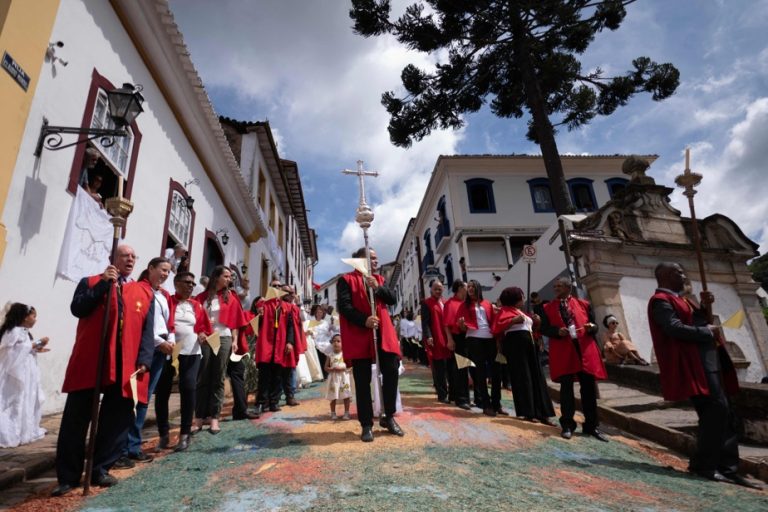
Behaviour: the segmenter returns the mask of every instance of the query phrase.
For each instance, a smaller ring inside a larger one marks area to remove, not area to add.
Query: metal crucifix
[[[357,160],[357,170],[341,170],[342,174],[358,176],[360,197],[358,207],[356,211],[355,220],[361,228],[363,232],[366,258],[368,274],[372,276],[373,272],[371,261],[368,233],[368,229],[371,225],[374,219],[374,212],[366,202],[364,180],[365,176],[377,177],[380,174],[376,171],[367,171],[363,169],[363,160]],[[381,376],[377,345],[378,347],[377,333],[376,329],[373,329],[373,347],[375,358],[377,381],[378,384]],[[368,298],[372,315],[376,315],[374,291],[371,287],[367,287],[368,293]]]

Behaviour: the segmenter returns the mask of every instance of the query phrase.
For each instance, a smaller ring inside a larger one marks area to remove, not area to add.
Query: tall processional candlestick
[[[373,273],[371,262],[368,231],[374,219],[374,213],[370,206],[366,203],[364,179],[365,176],[377,177],[380,174],[376,171],[367,171],[363,169],[363,160],[357,160],[357,170],[350,170],[346,169],[341,171],[345,175],[356,175],[359,180],[359,204],[356,210],[355,220],[363,231],[364,242],[368,273],[371,277]],[[377,330],[373,328],[373,339],[376,369],[376,376],[380,375],[380,370],[378,352]],[[372,315],[376,315],[374,292],[373,288],[367,286],[368,298]]]
[[[707,283],[703,260],[700,236],[693,198],[697,191],[693,188],[698,185],[702,179],[702,175],[691,171],[690,166],[690,149],[686,147],[685,154],[685,169],[683,174],[679,175],[675,178],[675,183],[680,187],[684,189],[683,193],[688,199],[691,219],[692,237],[697,258],[701,282],[703,291],[708,291]],[[710,324],[712,321],[712,315],[711,304],[701,304],[705,308]]]

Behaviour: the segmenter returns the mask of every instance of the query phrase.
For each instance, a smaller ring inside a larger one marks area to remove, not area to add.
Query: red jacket
[[[458,318],[463,317],[467,328],[475,330],[478,329],[477,320],[477,315],[474,301],[469,306],[465,300],[460,305],[456,314],[458,323]],[[494,310],[492,305],[486,300],[482,300],[480,304],[483,309],[485,310],[486,318],[489,328],[492,326],[494,318]]]
[[[589,321],[588,311],[590,306],[587,301],[568,296],[567,303],[575,326],[577,330],[578,342],[581,354],[581,359],[569,334],[564,337],[551,336],[549,342],[549,358],[551,379],[557,382],[561,376],[575,374],[582,371],[592,375],[597,379],[601,380],[607,377],[606,371],[601,356],[599,348],[592,334],[588,333],[584,327]],[[568,327],[563,322],[560,312],[560,299],[555,299],[543,306],[549,324],[554,328]]]
[[[340,315],[340,326],[344,356],[345,360],[375,358],[373,346],[373,333],[371,329],[359,326],[347,320],[344,315]],[[381,337],[380,341],[382,349],[386,352],[393,353],[401,357],[399,340],[386,307],[377,299],[375,303],[376,315],[379,319],[379,330]],[[350,288],[353,307],[367,316],[371,316],[371,310],[363,277],[360,272],[356,271],[341,276]],[[384,282],[384,278],[379,275],[373,275],[381,286]]]
[[[443,315],[445,306],[445,302],[441,299],[436,299],[431,296],[424,300],[424,308],[429,312],[429,326],[433,343],[431,348],[425,343],[425,347],[431,360],[446,360],[453,356],[453,352],[448,349],[447,344],[447,340],[443,328]]]
[[[662,328],[654,322],[652,312],[652,303],[657,300],[669,302],[684,325],[693,325],[693,310],[688,302],[676,295],[659,290],[649,299],[648,310],[649,324],[654,348],[659,368],[662,393],[665,400],[675,401],[684,400],[696,395],[709,395],[710,392],[697,343],[673,338],[665,334]],[[722,374],[725,391],[732,395],[738,392],[738,383],[734,367],[724,347],[720,345],[718,349],[722,370]]]
[[[151,358],[147,361],[138,361],[140,353],[143,327],[154,297],[153,289],[144,281],[123,284],[121,293],[123,308],[121,343],[121,379],[122,397],[133,398],[129,377],[136,371],[139,364],[145,364],[148,368],[151,363]],[[68,364],[62,389],[64,393],[94,388],[96,383],[96,373],[106,300],[101,300],[98,306],[87,316],[79,320],[76,333],[76,340]],[[106,386],[117,383],[117,362],[116,353],[118,304],[117,299],[117,288],[113,285],[111,289],[108,329],[109,343],[101,385]],[[138,401],[147,404],[148,394],[149,372],[137,376]],[[90,290],[100,282],[102,276],[98,275],[87,278],[87,286]],[[146,351],[151,355],[151,349]]]

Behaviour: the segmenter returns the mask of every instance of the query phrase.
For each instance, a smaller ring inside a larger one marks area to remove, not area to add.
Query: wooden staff
[[[106,297],[100,343],[96,369],[96,378],[93,393],[88,442],[86,452],[85,479],[83,487],[83,496],[89,496],[93,467],[93,461],[95,449],[95,442],[97,434],[101,391],[103,374],[109,341],[109,321],[111,306],[111,298],[115,285],[114,281],[109,281],[109,286]],[[113,225],[113,237],[110,258],[110,265],[114,265],[117,255],[117,250],[121,231],[126,225],[128,216],[133,209],[133,205],[129,200],[122,198],[122,177],[118,177],[118,197],[109,198],[106,202],[107,209],[112,216],[110,221]]]

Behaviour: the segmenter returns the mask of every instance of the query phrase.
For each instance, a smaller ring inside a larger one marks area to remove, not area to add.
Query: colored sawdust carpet
[[[561,510],[584,511],[707,511],[738,510],[742,512],[768,510],[768,494],[730,485],[711,483],[684,473],[685,462],[675,455],[617,434],[607,444],[578,434],[570,441],[561,439],[557,428],[522,421],[512,417],[489,417],[436,402],[427,369],[409,366],[400,383],[404,411],[397,417],[407,436],[400,438],[374,427],[374,443],[359,442],[360,427],[356,421],[331,420],[321,384],[300,392],[301,405],[250,421],[225,422],[217,437],[204,432],[194,436],[191,448],[186,453],[171,453],[130,472],[114,472],[122,479],[118,485],[87,499],[72,496],[67,501],[43,500],[50,509],[97,511],[147,510],[213,511],[272,510],[369,510],[416,511],[431,510],[516,511]],[[512,411],[510,394],[504,392],[504,404]]]

